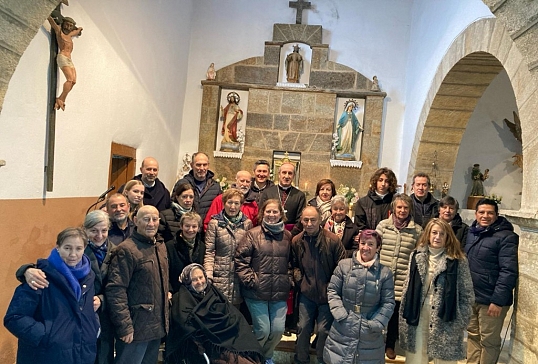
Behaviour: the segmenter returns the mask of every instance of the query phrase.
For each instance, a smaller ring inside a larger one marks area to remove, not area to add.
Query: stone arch
[[[525,158],[530,146],[535,144],[536,132],[532,121],[538,117],[538,95],[536,78],[529,69],[522,55],[502,23],[493,19],[483,19],[475,22],[459,35],[448,50],[439,66],[429,91],[418,122],[408,174],[408,182],[414,172],[420,170],[427,171],[431,170],[431,158],[433,150],[437,150],[439,157],[439,173],[442,180],[451,181],[453,168],[455,163],[459,146],[469,118],[483,92],[499,72],[504,68],[510,78],[515,95],[523,130],[523,151],[525,163],[523,173],[524,182],[533,172],[528,168],[532,162]],[[524,183],[522,205],[536,203],[528,199],[529,189]],[[446,121],[450,119],[450,126]]]

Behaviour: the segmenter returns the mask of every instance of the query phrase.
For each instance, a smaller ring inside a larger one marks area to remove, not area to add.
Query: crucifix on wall
[[[289,1],[289,6],[290,8],[294,8],[297,10],[296,17],[296,24],[302,24],[302,14],[303,10],[310,9],[311,9],[311,2],[302,0],[298,0],[294,2],[293,1]]]

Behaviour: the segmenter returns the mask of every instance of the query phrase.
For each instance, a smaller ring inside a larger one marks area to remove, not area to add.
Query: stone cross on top
[[[311,9],[311,2],[302,0],[298,0],[294,2],[293,1],[289,1],[289,7],[297,9],[296,18],[296,24],[302,24],[302,11],[306,9]]]

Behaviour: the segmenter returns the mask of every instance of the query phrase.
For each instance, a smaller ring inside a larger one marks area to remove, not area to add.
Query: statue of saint
[[[359,135],[363,130],[354,111],[358,108],[355,100],[347,100],[344,106],[344,109],[338,121],[336,129],[338,136],[338,143],[336,147],[336,159],[355,160],[355,147]]]
[[[227,96],[228,105],[222,109],[221,105],[221,117],[223,122],[221,130],[222,139],[221,142],[221,150],[226,148],[225,144],[238,144],[237,127],[238,123],[243,117],[243,112],[238,105],[240,101],[240,96],[235,92],[230,92]]]
[[[66,78],[62,92],[56,99],[54,108],[57,110],[61,109],[65,111],[65,103],[67,95],[72,89],[76,82],[76,71],[73,63],[71,59],[71,54],[73,50],[73,44],[72,37],[81,35],[83,28],[81,27],[77,28],[76,23],[71,17],[63,17],[61,23],[61,27],[57,24],[53,18],[50,15],[47,20],[49,21],[52,30],[55,34],[57,39],[59,50],[57,57],[57,63]]]
[[[300,47],[296,44],[293,48],[293,52],[287,55],[285,62],[287,82],[292,83],[299,83],[300,76],[303,70],[303,59],[299,52]]]
[[[472,170],[471,174],[472,180],[472,187],[471,191],[470,196],[485,196],[485,193],[483,183],[489,176],[489,169],[485,170],[484,174],[481,173],[479,164],[474,164]]]

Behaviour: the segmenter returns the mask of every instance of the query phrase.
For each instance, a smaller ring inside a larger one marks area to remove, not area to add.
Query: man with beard
[[[243,170],[236,173],[236,182],[232,186],[232,188],[236,188],[242,191],[245,197],[244,201],[241,207],[243,214],[253,222],[253,226],[257,226],[258,206],[255,200],[255,194],[251,189],[252,176],[248,171]],[[207,226],[212,216],[221,212],[224,207],[222,199],[222,195],[218,195],[213,201],[208,211],[204,220],[204,232],[207,228]]]
[[[126,239],[130,237],[134,229],[134,224],[129,217],[130,205],[126,197],[119,193],[111,195],[107,200],[106,205],[106,210],[110,218],[111,224],[108,235],[110,241],[116,245],[117,245]]]
[[[140,168],[141,174],[133,177],[134,180],[141,180],[145,187],[144,194],[144,205],[148,205],[155,206],[160,211],[170,208],[171,202],[170,193],[163,183],[157,178],[159,170],[159,164],[155,158],[151,157],[146,157],[142,162],[142,164]],[[124,185],[118,191],[119,193],[123,193]]]
[[[207,168],[209,168],[209,158],[205,153],[201,152],[193,153],[191,164],[191,171],[175,183],[174,190],[181,184],[188,183],[192,185],[195,193],[194,204],[196,211],[201,217],[204,222],[205,218],[213,200],[222,193],[220,186],[213,178],[215,174]]]

